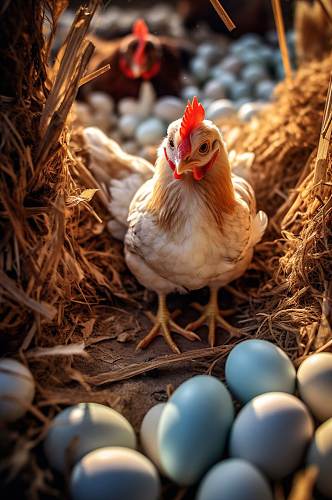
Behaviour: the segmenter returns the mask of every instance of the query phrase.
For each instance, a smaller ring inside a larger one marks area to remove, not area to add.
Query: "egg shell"
[[[239,109],[238,113],[240,120],[245,121],[243,122],[248,122],[261,111],[265,108],[265,103],[264,103],[257,101],[255,102],[246,102],[241,105]]]
[[[122,99],[121,99],[118,104],[118,110],[121,115],[136,115],[138,110],[138,106],[137,102],[134,98],[126,97]]]
[[[162,473],[162,465],[160,460],[158,444],[158,429],[161,415],[167,403],[159,403],[151,408],[146,414],[143,419],[140,430],[140,441],[144,452],[149,458],[156,466]]]
[[[107,94],[103,92],[93,92],[88,96],[88,101],[92,108],[96,111],[102,112],[102,113],[106,114],[110,114],[113,112],[114,106],[114,102],[111,97]]]
[[[272,392],[258,396],[249,402],[239,413],[234,423],[230,438],[230,456],[250,461],[259,468],[269,477],[273,479],[281,479],[295,470],[301,462],[306,448],[313,434],[314,429],[312,419],[305,405],[293,395],[279,392]]]
[[[191,60],[190,67],[192,74],[194,75],[198,82],[203,82],[208,78],[209,70],[209,66],[207,62],[203,59],[199,57],[198,57]]]
[[[226,99],[220,99],[213,102],[207,107],[206,112],[206,118],[211,120],[218,124],[222,123],[225,117],[233,116],[236,112],[236,109],[231,101]]]
[[[206,60],[208,63],[210,65],[214,63],[220,59],[220,58],[225,51],[225,47],[221,46],[223,45],[218,46],[215,44],[208,42],[204,42],[198,46],[197,52],[197,56],[202,58]]]
[[[199,487],[196,500],[274,500],[268,482],[261,472],[253,464],[241,459],[227,459],[213,466],[204,477]]]
[[[188,85],[190,86],[187,86],[182,89],[181,96],[185,101],[190,100],[192,100],[194,96],[200,97],[199,96],[200,93],[199,88],[193,85]]]
[[[254,50],[261,46],[262,41],[259,35],[255,33],[247,33],[243,35],[242,35],[239,41],[240,41],[241,45],[243,46],[247,49],[252,49]]]
[[[122,115],[118,121],[118,125],[123,137],[127,138],[131,138],[134,136],[136,128],[137,128],[140,122],[139,116],[135,115]]]
[[[230,94],[232,99],[236,101],[238,99],[251,96],[251,85],[248,83],[244,81],[238,80],[233,85],[230,90]]]
[[[31,404],[33,400],[35,392],[35,386],[33,377],[29,369],[19,362],[14,359],[8,358],[4,358],[0,360],[0,421],[7,422],[11,422],[15,421],[24,415]]]
[[[254,63],[256,64],[246,65],[241,72],[241,75],[242,79],[250,85],[254,85],[262,80],[266,79],[267,75],[266,69],[260,64]]]
[[[317,481],[317,487],[320,492],[328,498],[332,498],[332,418],[331,418],[319,426],[316,432],[309,448],[306,461],[308,465],[318,466],[319,471]]]
[[[275,84],[273,81],[269,80],[263,80],[259,82],[258,82],[255,87],[255,94],[257,98],[263,100],[267,101],[271,99],[275,88]]]
[[[131,448],[136,448],[136,438],[134,430],[128,421],[118,412],[106,406],[96,403],[80,403],[64,410],[58,414],[52,422],[45,439],[44,446],[45,454],[52,468],[61,472],[65,471],[68,459],[74,464],[80,460],[86,454],[95,449],[108,446],[119,446]]]
[[[294,393],[296,380],[296,371],[291,361],[286,354],[277,346],[268,341],[257,339],[250,339],[239,343],[233,348],[228,357],[225,366],[225,371],[226,381],[231,391],[242,402],[247,402],[256,396],[269,392],[281,392]]]
[[[145,457],[137,451],[120,447],[105,447],[91,452],[83,457],[81,461],[77,463],[73,470],[70,481],[70,489],[72,500],[158,500],[160,492],[160,484],[158,475],[155,466]]]
[[[234,411],[230,394],[224,385],[214,377],[203,375],[192,378],[181,384],[168,401],[161,415],[158,430],[158,443],[160,458],[163,469],[170,479],[181,485],[190,485],[196,482],[206,471],[211,465],[221,458],[229,430],[234,417]]]
[[[241,60],[239,57],[232,55],[228,55],[228,56],[224,58],[224,59],[220,65],[224,71],[229,72],[235,75],[237,75],[240,71],[243,65]]]
[[[179,99],[175,97],[171,96],[166,96],[159,99],[156,103],[154,107],[154,113],[156,117],[165,122],[169,123],[181,117],[183,113],[185,108],[185,104]]]
[[[239,56],[242,64],[244,65],[257,64],[262,64],[262,59],[258,50],[254,49],[245,49],[247,50],[243,50],[241,56]]]
[[[157,118],[152,117],[144,121],[140,124],[136,130],[135,136],[137,141],[143,146],[159,144],[163,137],[166,133],[166,125]]]
[[[214,100],[226,97],[226,92],[224,86],[220,81],[216,80],[209,80],[204,87],[203,91],[205,96],[210,99]]]
[[[315,417],[320,421],[324,421],[331,417],[332,417],[332,353],[323,352],[309,356],[300,366],[297,373],[297,379],[300,396],[307,405]]]

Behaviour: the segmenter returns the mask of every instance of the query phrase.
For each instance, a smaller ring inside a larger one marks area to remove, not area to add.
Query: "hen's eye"
[[[169,144],[171,148],[174,148],[174,143],[173,139],[169,139]]]
[[[207,142],[205,142],[201,144],[199,148],[199,152],[202,154],[206,154],[209,150],[209,143]]]

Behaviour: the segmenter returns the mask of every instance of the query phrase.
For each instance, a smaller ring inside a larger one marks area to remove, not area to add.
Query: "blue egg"
[[[138,452],[134,450],[118,447],[105,447],[93,451],[83,457],[81,461],[77,463],[72,472],[70,483],[70,489],[72,500],[158,500],[160,493],[160,481],[155,467],[148,459]]]
[[[232,428],[229,445],[231,457],[247,460],[255,465],[271,479],[281,479],[293,472],[300,464],[306,449],[312,437],[314,429],[313,422],[308,410],[301,401],[292,395],[280,392],[270,392],[256,397],[244,406],[238,415]]]
[[[204,477],[199,487],[196,500],[273,500],[271,489],[266,479],[260,471],[251,463],[241,459],[227,459],[213,466]]]
[[[53,420],[48,430],[44,444],[44,448],[45,454],[51,466],[60,472],[65,472],[66,466],[75,464],[79,460],[86,454],[95,449],[108,446],[118,446],[132,448],[136,448],[136,435],[130,423],[118,412],[106,406],[96,403],[79,403],[60,412]]]
[[[163,410],[160,420],[158,431],[158,443],[160,458],[163,469],[170,479],[181,485],[190,485],[195,483],[206,471],[213,464],[222,457],[227,436],[234,417],[234,410],[230,394],[224,385],[214,377],[203,375],[193,377],[182,384],[173,394]]]
[[[292,363],[283,350],[271,343],[263,340],[255,339],[244,341],[236,345],[228,356],[225,367],[225,371],[226,381],[230,389],[241,402],[247,402],[256,396],[268,392],[279,392],[294,393],[296,380],[296,372]]]
[[[332,422],[332,418],[331,418],[318,427],[309,448],[306,461],[308,466],[314,466],[318,468],[317,489],[328,498],[332,498]]]

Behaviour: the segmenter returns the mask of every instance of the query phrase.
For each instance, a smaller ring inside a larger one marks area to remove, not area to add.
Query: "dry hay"
[[[30,452],[38,446],[52,417],[62,404],[89,399],[115,405],[117,400],[106,390],[91,393],[89,384],[96,386],[133,377],[154,369],[205,357],[213,358],[210,370],[230,351],[231,344],[215,348],[174,355],[88,378],[73,366],[73,354],[84,355],[86,346],[103,341],[102,337],[92,337],[94,318],[88,314],[114,297],[129,298],[121,285],[123,261],[120,246],[112,243],[99,216],[103,214],[103,204],[92,198],[98,186],[87,169],[77,141],[74,148],[69,147],[71,132],[68,114],[92,51],[92,45],[83,40],[90,17],[88,11],[80,11],[63,56],[66,63],[52,71],[47,66],[48,45],[43,42],[42,23],[47,11],[54,23],[66,3],[29,0],[18,8],[14,2],[5,2],[1,9],[0,31],[6,43],[1,46],[1,80],[0,162],[1,168],[0,231],[3,236],[0,248],[1,331],[6,353],[18,353],[23,361],[40,360],[33,368],[38,384],[38,406],[31,407],[31,414],[10,435],[10,443],[19,439],[6,464],[13,476],[23,469],[23,478],[30,487],[27,496],[34,498],[41,492],[49,491],[49,471],[39,467],[36,456]],[[325,99],[332,63],[332,56],[321,62],[309,64],[298,71],[293,81],[279,86],[275,103],[256,121],[240,130],[240,138],[236,144],[238,151],[254,151],[256,158],[252,172],[259,205],[270,215],[269,230],[257,250],[251,271],[233,285],[234,296],[242,303],[240,321],[246,335],[270,339],[282,346],[296,363],[313,350],[327,349],[331,344],[330,315],[331,285],[331,157],[322,169],[314,170]],[[74,329],[81,326],[82,338]],[[90,10],[92,15],[95,5],[93,1]],[[50,390],[45,390],[45,377]]]

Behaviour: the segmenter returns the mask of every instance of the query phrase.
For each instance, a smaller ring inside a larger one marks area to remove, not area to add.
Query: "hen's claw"
[[[156,316],[149,312],[146,313],[149,318],[154,324],[154,325],[150,331],[137,345],[136,350],[146,348],[157,336],[162,335],[166,343],[174,353],[180,354],[180,350],[172,338],[171,333],[172,331],[181,335],[190,341],[201,340],[197,334],[181,327],[173,321],[172,316],[169,312],[166,303],[165,295],[159,294],[159,302],[158,311]]]
[[[211,291],[209,303],[204,307],[199,304],[193,304],[194,308],[202,313],[200,317],[197,320],[190,323],[185,328],[189,330],[194,330],[204,325],[208,325],[208,338],[209,344],[212,348],[215,344],[216,336],[216,326],[220,325],[224,329],[233,337],[239,337],[241,334],[241,330],[231,325],[221,316],[218,305],[218,289],[212,288],[211,287]],[[222,312],[228,315],[232,314],[233,310],[227,310]]]

